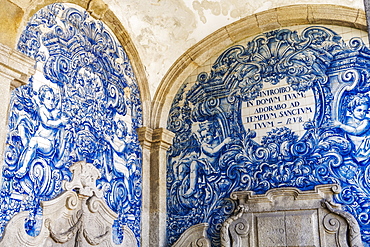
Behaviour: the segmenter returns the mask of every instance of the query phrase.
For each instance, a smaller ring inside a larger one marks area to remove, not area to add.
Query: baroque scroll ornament
[[[40,231],[37,236],[29,236],[25,231],[24,221],[28,216],[28,212],[24,211],[18,214],[9,221],[9,227],[0,242],[0,246],[5,246],[10,243],[16,246],[72,246],[76,247],[93,246],[131,246],[129,247],[137,246],[137,241],[132,231],[127,226],[122,229],[126,237],[123,243],[119,245],[113,243],[112,232],[112,227],[114,220],[119,216],[111,210],[102,198],[103,191],[96,187],[96,180],[100,178],[100,172],[93,164],[80,161],[75,163],[70,167],[73,177],[71,181],[63,181],[63,193],[53,200],[41,202],[43,213],[43,217]]]
[[[368,139],[370,135],[370,119],[367,114],[369,107],[369,50],[359,38],[354,38],[347,44],[333,31],[325,27],[313,26],[305,29],[300,33],[286,29],[273,31],[259,35],[249,42],[246,46],[236,45],[225,50],[215,61],[209,73],[199,73],[196,83],[186,82],[179,90],[174,100],[169,114],[168,129],[176,134],[173,144],[168,152],[167,175],[167,194],[169,243],[173,243],[188,227],[202,223],[209,223],[208,235],[214,247],[221,245],[219,228],[235,209],[235,203],[229,199],[231,193],[238,190],[248,190],[263,194],[270,189],[280,187],[294,187],[304,190],[313,189],[316,185],[333,183],[338,184],[344,189],[335,197],[335,202],[343,205],[343,209],[354,216],[359,223],[363,242],[370,245],[369,203],[370,193],[368,157],[370,151]],[[282,84],[294,96],[304,98],[308,93],[312,95],[311,105],[300,109],[298,101],[292,101],[291,109],[282,109],[282,104],[264,108],[259,117],[264,121],[268,115],[271,119],[282,116],[291,118],[291,122],[282,126],[273,126],[265,133],[253,128],[247,129],[243,123],[242,108],[250,106],[258,100],[274,101],[268,89],[279,89]],[[302,130],[299,134],[290,124],[293,120],[293,116]],[[303,121],[297,114],[313,114],[309,119]]]
[[[142,122],[142,113],[138,86],[127,54],[109,29],[100,21],[95,20],[85,11],[76,5],[56,3],[42,8],[31,18],[20,38],[18,45],[19,50],[37,61],[36,66],[38,70],[28,84],[15,90],[12,95],[3,179],[0,201],[1,208],[0,231],[2,233],[8,221],[17,213],[27,210],[30,214],[26,221],[26,232],[32,236],[36,236],[40,230],[42,210],[38,202],[51,200],[63,192],[62,180],[72,180],[72,174],[69,169],[73,163],[82,160],[93,164],[102,175],[96,182],[107,204],[118,216],[113,225],[113,238],[116,244],[123,241],[123,226],[130,228],[139,242],[140,237],[141,199],[141,150],[136,131]]]

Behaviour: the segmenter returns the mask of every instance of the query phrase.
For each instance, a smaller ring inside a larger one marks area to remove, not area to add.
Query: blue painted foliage
[[[308,190],[319,184],[337,183],[343,187],[342,191],[336,198],[336,202],[342,204],[345,210],[353,214],[360,224],[363,241],[367,247],[370,243],[369,205],[370,200],[369,165],[370,141],[368,140],[370,124],[369,107],[369,49],[365,47],[360,39],[354,38],[347,44],[333,31],[324,27],[312,26],[299,33],[286,29],[273,31],[257,36],[245,46],[239,45],[228,48],[215,61],[209,73],[200,73],[195,84],[185,84],[181,87],[174,100],[169,114],[168,129],[176,134],[173,144],[168,152],[167,174],[168,238],[169,244],[173,244],[188,227],[201,223],[209,223],[208,235],[214,247],[220,245],[220,228],[224,220],[231,215],[235,207],[234,202],[229,199],[231,192],[239,190],[251,190],[261,194],[272,188],[291,186],[304,190]],[[283,126],[274,126],[257,142],[256,138],[261,132],[243,127],[242,104],[258,99],[267,85],[278,85],[285,81],[291,91],[302,95],[310,91],[313,95],[313,109],[309,107],[292,110],[277,110],[271,115],[259,115],[259,124],[269,117],[283,116],[294,117],[306,111],[312,112],[313,117],[301,123],[304,134],[298,133],[287,124]]]
[[[116,39],[103,23],[92,18],[84,11],[71,5],[53,4],[38,11],[30,20],[18,43],[18,49],[36,60],[38,71],[28,84],[14,90],[11,99],[8,136],[2,187],[0,199],[1,211],[0,217],[1,233],[12,216],[21,211],[30,210],[29,218],[25,224],[29,235],[36,236],[40,228],[40,219],[42,212],[38,202],[53,199],[62,192],[62,180],[70,180],[72,175],[68,169],[76,161],[85,160],[99,169],[102,177],[98,180],[98,187],[104,189],[104,197],[109,207],[119,215],[114,225],[114,241],[119,244],[123,238],[122,226],[126,225],[134,232],[139,244],[140,236],[141,196],[141,149],[135,129],[142,125],[142,114],[139,91],[133,71],[126,53]]]

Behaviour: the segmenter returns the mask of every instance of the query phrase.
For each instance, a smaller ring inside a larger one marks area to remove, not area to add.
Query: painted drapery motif
[[[104,191],[104,197],[109,207],[119,215],[113,227],[113,235],[115,243],[120,243],[124,236],[121,226],[126,225],[134,232],[139,244],[140,237],[141,197],[141,149],[135,129],[140,127],[142,122],[139,90],[127,55],[112,33],[103,23],[92,18],[87,12],[73,5],[63,4],[52,4],[38,11],[30,20],[18,43],[19,50],[37,61],[37,71],[28,84],[14,90],[11,99],[9,126],[1,195],[1,233],[13,214],[29,209],[31,215],[25,224],[29,235],[36,236],[40,227],[42,214],[39,202],[54,198],[62,192],[61,181],[71,179],[71,173],[68,168],[76,161],[85,160],[100,170],[101,177],[98,181],[98,187]]]
[[[173,144],[168,152],[167,173],[168,240],[171,245],[190,226],[201,223],[209,223],[208,235],[214,247],[220,245],[220,228],[224,220],[231,215],[235,206],[229,198],[231,192],[239,190],[251,190],[261,194],[272,188],[290,186],[305,190],[313,189],[315,185],[335,183],[342,185],[342,192],[334,199],[358,220],[365,245],[370,245],[370,223],[368,214],[370,207],[369,159],[370,149],[369,81],[370,52],[360,39],[354,38],[346,44],[334,31],[324,27],[315,26],[307,28],[300,33],[286,29],[273,31],[257,36],[245,46],[238,45],[228,48],[215,61],[209,73],[200,73],[195,82],[186,81],[176,95],[169,114],[168,129],[176,134]]]

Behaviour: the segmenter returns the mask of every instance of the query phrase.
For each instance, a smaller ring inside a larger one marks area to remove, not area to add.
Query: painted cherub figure
[[[225,138],[221,143],[219,139],[220,137],[216,135],[216,131],[212,123],[208,122],[200,124],[200,128],[197,132],[200,145],[200,153],[199,157],[193,154],[189,157],[192,157],[190,165],[189,184],[189,189],[185,192],[184,197],[189,197],[195,193],[195,189],[197,181],[200,175],[202,169],[206,175],[208,175],[219,172],[218,164],[217,164],[220,154],[220,152],[225,145],[231,142],[231,138],[229,137]]]
[[[353,98],[347,105],[347,116],[344,123],[337,121],[334,122],[334,126],[338,127],[345,131],[348,135],[349,139],[353,142],[355,149],[354,156],[358,162],[363,162],[369,159],[370,151],[370,137],[369,139],[370,131],[370,120],[367,114],[369,113],[370,100],[368,96],[364,94],[356,94]]]
[[[129,130],[125,122],[122,119],[114,121],[114,134],[111,136],[105,134],[105,138],[111,147],[111,154],[107,156],[111,156],[106,162],[104,174],[107,180],[111,181],[113,177],[113,173],[118,177],[122,177],[125,186],[127,190],[128,196],[129,201],[133,192],[132,184],[130,180],[132,174],[133,174],[136,168],[129,164],[128,160],[130,154],[128,153],[127,144],[129,136]],[[115,169],[111,166],[112,163]]]
[[[59,132],[59,128],[67,124],[68,120],[67,116],[61,113],[59,109],[56,109],[57,103],[58,101],[54,93],[53,89],[46,85],[40,87],[38,96],[40,101],[39,116],[41,121],[35,134],[30,140],[27,147],[24,151],[20,158],[19,167],[14,176],[21,178],[25,175],[29,167],[30,163],[35,157],[37,152],[39,152],[45,156],[50,156],[54,154],[56,141],[57,141],[57,135]]]
[[[113,164],[116,170],[121,173],[127,178],[129,177],[129,171],[127,167],[127,155],[126,151],[127,153],[126,147],[127,149],[126,139],[128,135],[128,129],[126,123],[122,120],[118,120],[114,122],[114,135],[111,136],[105,135],[105,138],[112,148],[113,154]],[[109,174],[112,170],[112,168],[110,168],[105,172]]]

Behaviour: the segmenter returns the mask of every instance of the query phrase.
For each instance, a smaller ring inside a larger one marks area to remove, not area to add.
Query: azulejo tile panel
[[[141,162],[142,154],[137,135],[135,130],[142,125],[142,114],[139,91],[133,71],[126,53],[110,30],[100,21],[95,20],[79,7],[71,4],[52,4],[40,10],[31,18],[18,43],[18,49],[36,60],[37,71],[28,84],[17,89],[12,93],[9,121],[9,130],[0,200],[1,208],[0,221],[2,234],[11,217],[21,211],[29,211],[29,217],[25,223],[28,234],[35,237],[40,229],[42,213],[39,202],[52,199],[62,193],[62,180],[71,180],[71,173],[68,168],[76,161],[84,160],[94,165],[101,173],[97,186],[104,191],[104,197],[109,207],[119,215],[113,226],[114,243],[121,243],[124,237],[123,226],[130,227],[140,244],[141,192]]]
[[[370,51],[360,38],[353,38],[348,42],[344,42],[341,36],[329,28],[321,26],[310,26],[299,32],[288,29],[276,30],[259,35],[245,45],[235,45],[225,50],[215,61],[208,72],[199,73],[196,81],[187,80],[176,95],[169,114],[168,129],[175,133],[174,143],[168,151],[167,174],[168,242],[173,244],[185,230],[194,225],[201,223],[209,223],[208,235],[214,246],[220,246],[220,225],[235,209],[234,202],[229,199],[231,191],[250,190],[256,193],[263,193],[272,188],[292,186],[304,190],[313,189],[315,185],[336,183],[341,185],[342,190],[334,200],[355,217],[360,225],[363,242],[367,247],[370,243],[369,206],[370,199],[369,166],[370,105],[369,84]]]

